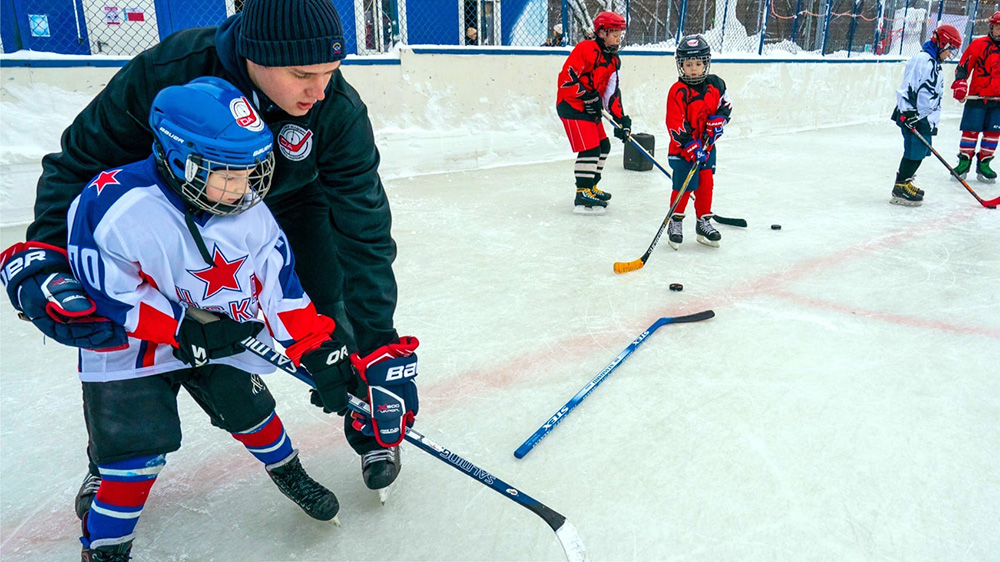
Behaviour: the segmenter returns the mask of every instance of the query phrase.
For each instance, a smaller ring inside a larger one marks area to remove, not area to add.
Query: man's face
[[[478,36],[478,32],[476,28],[471,27],[467,29],[467,37],[471,40],[476,40]]]
[[[326,88],[333,74],[340,66],[340,61],[314,65],[282,67],[265,67],[248,60],[247,67],[250,78],[261,91],[289,115],[300,116],[307,114],[317,101],[324,99]]]

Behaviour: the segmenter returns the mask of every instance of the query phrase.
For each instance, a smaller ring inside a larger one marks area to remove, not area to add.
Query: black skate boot
[[[81,562],[128,562],[130,559],[130,553],[132,545],[132,540],[125,541],[127,542],[111,545],[83,547],[81,555]]]
[[[311,478],[304,470],[298,458],[298,453],[296,449],[291,456],[285,460],[266,467],[268,474],[283,494],[294,502],[310,516],[318,520],[327,521],[334,519],[339,511],[339,503],[334,494]]]
[[[714,227],[711,222],[712,215],[708,214],[697,219],[696,226],[697,242],[713,247],[720,247],[721,234]]]
[[[892,191],[892,197],[889,203],[906,206],[920,206],[924,197],[918,193],[918,189],[912,183],[912,178],[901,182],[896,182]]]
[[[977,158],[977,178],[980,182],[989,183],[995,183],[997,178],[997,173],[992,170],[990,164],[993,158],[992,156],[988,158],[983,159]]]
[[[390,486],[397,477],[401,469],[401,458],[398,446],[385,449],[377,449],[364,454],[361,459],[363,480],[368,488],[372,490],[379,490]]]
[[[593,194],[595,198],[606,202],[611,200],[613,194],[601,190],[595,185],[592,189]]]
[[[972,162],[971,157],[964,154],[958,154],[959,162],[954,168],[955,173],[964,181],[967,177],[968,172],[971,168]],[[923,192],[918,194],[923,195]]]
[[[608,203],[596,197],[592,188],[578,188],[576,192],[574,213],[579,214],[599,215],[604,214]]]
[[[680,245],[683,241],[682,224],[685,215],[675,213],[668,224],[668,243],[674,250],[678,250]]]
[[[89,510],[93,502],[97,492],[101,484],[101,478],[88,472],[75,498],[75,510],[78,518],[82,520]]]

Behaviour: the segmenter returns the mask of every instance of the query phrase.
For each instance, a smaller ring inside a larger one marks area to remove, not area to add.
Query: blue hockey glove
[[[685,159],[691,162],[696,162],[702,164],[708,162],[708,154],[705,150],[701,142],[697,140],[695,140],[688,143],[683,147],[682,152]]]
[[[366,435],[373,435],[381,446],[389,448],[397,445],[404,439],[406,429],[412,426],[419,408],[417,388],[414,380],[417,375],[417,356],[414,352],[420,343],[414,336],[402,336],[399,341],[382,347],[363,358],[354,353],[351,358],[355,368],[368,386],[368,401],[371,407],[372,417],[354,413],[352,426]]]
[[[127,346],[127,336],[123,327],[93,313],[96,308],[95,302],[86,295],[80,282],[73,277],[65,250],[48,244],[32,241],[14,244],[0,255],[0,278],[14,307],[47,336],[62,344],[74,347],[106,350]]]
[[[712,115],[706,121],[706,136],[708,140],[708,143],[713,144],[722,136],[724,127],[726,123],[725,117],[720,115]]]

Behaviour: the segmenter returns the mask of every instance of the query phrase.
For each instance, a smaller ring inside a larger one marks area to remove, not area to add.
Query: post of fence
[[[937,18],[937,24],[941,26],[944,7],[944,0],[939,0],[939,6]]]
[[[762,19],[761,28],[761,33],[758,50],[758,55],[762,54],[763,47],[765,39],[770,7],[771,0],[764,0],[763,5],[763,9],[764,11]]]
[[[872,50],[875,55],[881,55],[880,42],[881,29],[884,19],[883,9],[884,11],[884,3],[880,0],[879,0],[877,5],[876,22],[873,40],[873,48]]]
[[[391,42],[393,46],[397,45],[401,40],[399,21],[399,11],[398,0],[389,0],[391,30]]]
[[[826,0],[826,9],[825,20],[822,43],[821,55],[825,56],[827,48],[830,21],[831,17],[833,1],[831,0]]]
[[[681,0],[680,3],[678,16],[679,18],[677,36],[678,42],[684,35],[684,31],[686,20],[688,5],[688,0]]]
[[[905,37],[906,28],[907,22],[907,17],[910,1],[906,0],[902,22],[900,37],[900,42],[899,55],[902,56],[903,52],[903,45]]]
[[[720,51],[724,51],[724,45],[726,30],[726,23],[727,19],[728,11],[729,0],[725,0],[724,6],[724,10],[722,24]]]
[[[792,43],[796,43],[796,38],[798,27],[799,15],[801,11],[801,0],[796,0],[796,4],[795,13],[793,17],[793,21],[791,35],[791,39]]]
[[[851,19],[848,32],[847,53],[847,58],[850,58],[853,44],[853,39],[856,28],[856,23],[858,7],[861,0],[855,0],[852,10]]]
[[[972,39],[974,32],[977,14],[978,14],[978,10],[979,0],[975,0],[974,5],[971,12],[971,16],[967,18],[965,33],[963,37],[963,49],[968,46]],[[969,0],[966,3],[966,13],[969,14]]]

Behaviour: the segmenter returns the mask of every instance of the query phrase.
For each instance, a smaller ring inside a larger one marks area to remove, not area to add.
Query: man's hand
[[[64,345],[93,349],[113,349],[127,346],[128,338],[123,327],[93,313],[96,308],[95,302],[86,295],[80,282],[73,277],[65,251],[61,248],[38,242],[16,243],[0,255],[0,278],[14,307],[21,313],[22,318],[29,320],[47,336]]]
[[[245,350],[239,343],[248,337],[256,336],[265,326],[259,321],[238,322],[227,316],[207,311],[201,311],[217,317],[217,320],[204,323],[189,316],[183,319],[178,330],[177,339],[178,347],[173,350],[174,356],[188,365],[198,367],[208,364],[209,360],[229,357]]]
[[[599,93],[595,91],[593,92],[587,92],[580,98],[584,106],[584,111],[596,122],[600,122],[603,108],[603,102]]]
[[[701,142],[697,140],[695,140],[688,143],[683,147],[682,152],[683,157],[690,162],[705,163],[708,161],[708,154],[705,150]]]
[[[712,115],[706,121],[706,134],[709,144],[713,144],[722,136],[724,127],[726,123],[726,117],[719,115]]]
[[[415,351],[419,344],[415,337],[403,336],[397,342],[382,347],[362,358],[355,354],[351,359],[359,374],[368,386],[368,401],[371,407],[372,416],[354,415],[353,427],[365,434],[374,436],[382,447],[394,447],[404,439],[406,429],[412,426],[419,408],[417,389],[414,380],[417,375],[417,358]]]
[[[956,80],[951,87],[953,91],[953,96],[957,101],[962,102],[965,100],[968,94],[968,85],[967,80]]]
[[[617,126],[613,132],[614,136],[620,139],[623,143],[627,142],[628,138],[631,134],[632,119],[627,115],[623,115],[618,121]]]
[[[356,377],[347,347],[335,340],[331,339],[323,343],[316,349],[304,355],[301,360],[301,364],[306,368],[313,377],[317,388],[311,393],[311,402],[316,405],[322,407],[326,413],[346,414],[348,401],[347,392],[348,385],[354,382]]]
[[[916,111],[908,110],[900,113],[899,119],[900,123],[909,130],[913,131],[921,119],[917,116]]]

